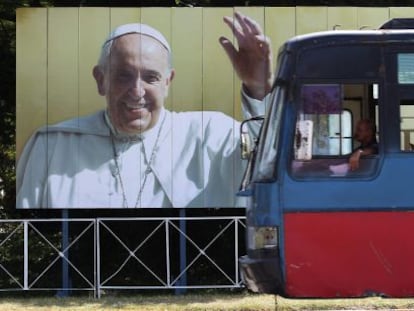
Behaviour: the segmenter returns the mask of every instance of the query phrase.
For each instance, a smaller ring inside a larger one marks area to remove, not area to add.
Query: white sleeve
[[[245,120],[249,119],[253,117],[262,116],[264,117],[267,111],[267,107],[269,106],[270,100],[270,94],[266,95],[266,96],[263,100],[259,100],[252,98],[248,95],[243,86],[241,90],[242,105],[243,115]],[[262,124],[262,121],[254,121],[247,124],[249,130],[250,136],[253,140],[259,136],[260,128]]]
[[[47,171],[47,146],[44,135],[37,133],[28,141],[18,162],[16,172],[16,208],[41,208],[43,203],[43,198],[44,186],[46,181]]]
[[[253,117],[260,116],[264,116],[267,110],[267,109],[269,102],[269,94],[262,100],[258,100],[250,97],[246,92],[243,86],[242,85],[241,91],[242,107],[244,119],[249,119]]]

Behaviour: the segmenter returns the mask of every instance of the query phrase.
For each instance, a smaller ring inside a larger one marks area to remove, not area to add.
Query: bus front
[[[410,239],[414,222],[414,192],[411,185],[414,172],[414,30],[376,30],[372,31],[335,31],[312,34],[291,39],[284,46],[279,54],[275,83],[268,100],[269,106],[257,145],[250,157],[249,169],[240,194],[248,197],[247,220],[247,255],[240,259],[242,277],[247,287],[254,291],[279,294],[291,297],[358,297],[370,295],[409,297],[414,295],[414,248]]]

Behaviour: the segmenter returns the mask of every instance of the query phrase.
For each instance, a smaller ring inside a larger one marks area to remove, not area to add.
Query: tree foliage
[[[14,158],[15,154],[15,79],[16,75],[15,70],[15,8],[24,4],[11,0],[4,0],[0,6],[0,99],[0,109],[2,117],[0,119],[0,147],[0,217],[6,217],[5,212],[7,207],[14,206],[15,180],[15,162]]]

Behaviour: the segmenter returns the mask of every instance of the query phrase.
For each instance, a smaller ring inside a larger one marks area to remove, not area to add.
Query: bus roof
[[[368,78],[375,79],[382,75],[380,65],[382,61],[381,55],[384,48],[395,46],[399,49],[411,46],[414,47],[414,30],[338,30],[318,32],[294,37],[287,41],[279,50],[278,64],[276,70],[277,81],[289,81],[292,77],[313,78],[368,79]]]
[[[401,30],[395,30],[382,29],[378,30],[335,30],[318,32],[296,36],[285,42],[284,49],[290,50],[294,50],[311,45],[333,45],[356,44],[372,44],[379,43],[383,44],[388,42],[391,43],[395,43],[414,44],[414,30],[407,29]]]

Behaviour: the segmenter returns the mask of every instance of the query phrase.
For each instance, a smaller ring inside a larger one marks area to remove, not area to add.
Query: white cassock
[[[188,112],[176,113],[163,109],[156,126],[140,135],[128,136],[114,133],[105,111],[100,111],[92,115],[73,119],[51,126],[41,128],[32,137],[26,145],[17,165],[17,208],[105,208],[136,207],[244,207],[244,201],[235,195],[240,184],[245,166],[240,157],[239,138],[239,122],[219,112]],[[250,98],[242,92],[244,118],[265,114],[265,103]],[[114,154],[119,154],[116,162]]]

